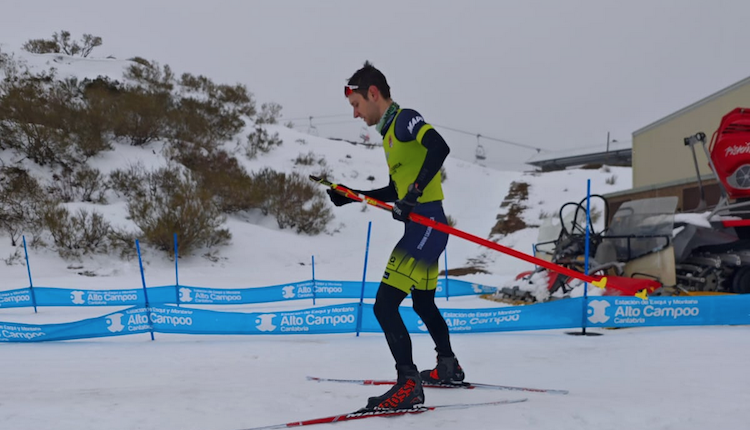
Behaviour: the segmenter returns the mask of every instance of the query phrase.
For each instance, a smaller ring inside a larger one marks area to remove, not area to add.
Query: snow
[[[679,214],[675,214],[675,219],[673,220],[677,223],[682,223],[695,225],[699,227],[707,228],[711,228],[711,225],[708,219],[710,212],[701,213],[687,214],[683,213]]]
[[[393,361],[382,335],[191,336],[156,334],[155,342],[147,335],[47,343],[0,345],[0,428],[9,430],[54,429],[58,430],[145,429],[172,430],[233,430],[288,422],[355,410],[364,405],[368,396],[381,394],[386,388],[305,381],[307,375],[335,378],[393,378]],[[750,351],[750,334],[745,326],[589,330],[604,334],[596,337],[570,336],[561,330],[453,335],[451,340],[470,381],[569,390],[567,395],[471,390],[427,390],[427,404],[465,403],[528,397],[528,403],[357,421],[336,426],[345,429],[454,429],[548,429],[563,430],[658,429],[700,430],[708,428],[743,429],[750,419],[750,376],[744,359]],[[328,233],[310,237],[279,229],[273,220],[253,213],[229,217],[226,224],[233,234],[232,243],[204,259],[204,251],[180,260],[180,283],[219,288],[262,286],[311,278],[311,256],[315,256],[316,279],[361,280],[368,221],[373,226],[367,280],[379,280],[385,261],[402,230],[386,212],[355,204],[335,209]],[[451,158],[446,161],[445,212],[458,221],[456,227],[487,238],[512,180],[529,182],[529,196],[523,216],[528,225],[539,225],[544,214],[555,213],[567,201],[582,201],[589,178],[593,193],[603,194],[630,188],[630,168],[532,173],[500,172]],[[269,126],[283,138],[284,145],[252,161],[241,156],[242,147],[227,143],[249,171],[266,167],[303,174],[316,173],[322,166],[294,166],[296,155],[312,151],[343,185],[366,190],[387,185],[387,172],[381,151],[302,134],[283,127]],[[30,264],[35,285],[87,289],[124,289],[141,287],[137,263],[105,256],[87,257],[81,262],[64,262],[52,250],[30,250]],[[501,285],[532,265],[452,237],[448,246],[449,267],[462,267],[479,258],[490,273],[461,278],[489,285]],[[112,308],[79,308],[1,309],[0,320],[41,324],[79,320],[108,313]],[[139,148],[120,146],[89,161],[106,173],[141,160],[149,169],[163,165],[160,141]],[[80,77],[119,72],[124,63],[112,60],[52,58],[25,55],[37,63],[55,62],[62,72]],[[1,289],[28,287],[26,267],[9,256],[19,252],[4,235],[0,239],[0,256],[12,264],[0,264]],[[149,286],[174,283],[174,264],[157,251],[144,246],[145,279]],[[493,240],[530,254],[539,229],[532,227]],[[434,366],[433,343],[428,335],[414,334],[414,362],[422,369]],[[123,200],[110,196],[110,203],[96,208],[120,227],[131,226]],[[438,305],[459,308],[495,307],[499,304],[474,297],[459,297]],[[309,301],[247,305],[243,310],[272,310],[310,307]],[[17,161],[7,151],[0,154],[3,159]],[[97,276],[78,276],[85,271]]]

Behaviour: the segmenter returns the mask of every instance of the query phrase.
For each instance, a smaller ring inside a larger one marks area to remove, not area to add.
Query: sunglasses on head
[[[359,89],[359,85],[346,85],[344,91],[346,97],[347,97],[352,94],[355,90]]]

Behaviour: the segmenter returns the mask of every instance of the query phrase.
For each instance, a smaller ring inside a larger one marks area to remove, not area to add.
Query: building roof
[[[671,120],[699,107],[724,95],[750,83],[750,76],[729,86],[694,103],[656,121],[633,132],[633,136],[646,132]]]
[[[632,160],[632,141],[622,142],[616,141],[609,144],[609,151],[602,145],[575,148],[559,151],[541,152],[536,154],[526,161],[527,164],[543,168],[562,168],[593,163],[612,163],[617,162],[617,164],[628,163]]]

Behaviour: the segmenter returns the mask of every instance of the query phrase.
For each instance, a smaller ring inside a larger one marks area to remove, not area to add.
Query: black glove
[[[334,205],[338,207],[356,201],[330,188],[326,190],[326,191],[330,199]],[[359,192],[352,190],[354,192],[359,194]]]
[[[422,195],[422,191],[418,188],[416,184],[410,184],[407,193],[402,199],[395,202],[393,207],[392,214],[393,218],[406,223],[409,222],[409,216],[416,205],[418,198]]]

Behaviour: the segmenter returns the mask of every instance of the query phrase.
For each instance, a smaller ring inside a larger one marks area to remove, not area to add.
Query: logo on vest
[[[413,135],[413,131],[415,127],[415,126],[421,122],[425,122],[421,116],[416,116],[410,120],[407,126],[408,132]]]

